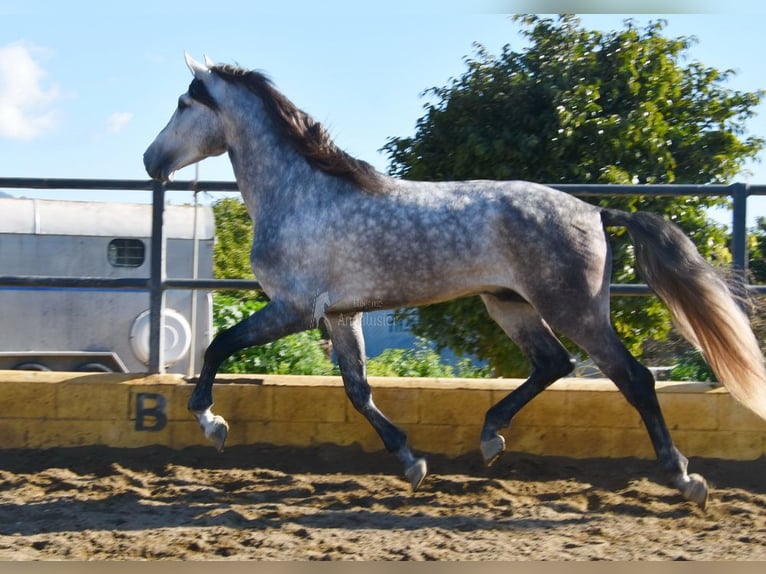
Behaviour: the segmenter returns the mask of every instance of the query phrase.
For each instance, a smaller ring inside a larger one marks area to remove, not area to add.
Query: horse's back
[[[408,201],[421,202],[425,205],[437,206],[440,202],[447,206],[453,205],[474,204],[479,208],[489,209],[487,215],[491,215],[490,211],[495,208],[504,209],[508,215],[512,215],[523,221],[548,221],[552,218],[583,215],[591,218],[600,217],[598,208],[581,200],[570,194],[542,184],[521,180],[472,180],[435,182],[398,180],[398,185],[393,188],[400,201]]]
[[[401,196],[411,192],[415,198],[408,201],[423,202],[424,218],[431,217],[449,227],[455,227],[485,241],[491,241],[525,257],[530,254],[575,251],[574,255],[591,255],[590,246],[603,242],[604,235],[600,209],[569,194],[548,186],[521,180],[498,181],[494,180],[469,180],[452,182],[409,182]]]
[[[429,276],[427,283],[454,284],[466,289],[494,286],[513,290],[525,295],[548,290],[552,296],[572,291],[594,294],[602,290],[609,268],[607,243],[599,208],[551,187],[524,181],[471,180],[456,182],[408,182],[394,203],[401,201],[399,217],[394,209],[386,215],[391,240],[390,247],[398,261],[409,248],[417,253],[418,269],[408,269],[406,277]],[[377,248],[382,251],[388,242],[380,241],[382,234],[377,234]],[[394,270],[396,265],[385,265],[387,272]],[[413,225],[411,220],[418,220],[421,225]]]

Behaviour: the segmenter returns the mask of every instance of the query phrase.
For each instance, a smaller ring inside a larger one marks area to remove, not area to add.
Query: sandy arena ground
[[[766,458],[751,462],[693,459],[689,470],[703,474],[713,485],[710,503],[705,512],[684,501],[675,490],[664,486],[654,462],[632,459],[579,460],[507,453],[493,469],[484,469],[477,453],[456,458],[429,455],[430,474],[420,490],[413,494],[399,474],[398,461],[384,453],[366,453],[354,447],[285,448],[261,445],[229,448],[220,455],[208,446],[177,451],[162,447],[131,449],[88,447],[38,451],[0,450],[0,559],[5,560],[199,560],[766,560]]]

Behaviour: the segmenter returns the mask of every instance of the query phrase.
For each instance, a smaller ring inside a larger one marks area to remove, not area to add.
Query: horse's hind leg
[[[490,315],[501,327],[508,336],[519,346],[529,359],[531,367],[529,378],[519,387],[492,407],[486,414],[480,444],[482,455],[487,465],[493,464],[504,450],[505,441],[498,431],[508,426],[512,418],[520,409],[557,379],[570,373],[574,366],[574,361],[537,312],[531,305],[519,298],[509,300],[495,295],[484,295],[482,298]]]
[[[289,334],[310,328],[312,318],[310,314],[301,314],[278,301],[272,301],[263,308],[244,320],[217,335],[206,350],[200,375],[188,403],[188,408],[195,416],[205,435],[219,451],[223,450],[228,433],[228,424],[223,417],[213,414],[211,408],[213,404],[212,387],[217,372],[222,362],[236,351],[276,340]]]
[[[685,498],[694,502],[704,508],[707,502],[708,488],[705,479],[697,474],[687,475],[688,461],[674,445],[660,408],[655,389],[655,382],[651,372],[637,361],[620,342],[619,347],[613,344],[607,347],[600,347],[589,354],[594,361],[617,385],[631,405],[637,409],[647,429],[659,462],[673,484],[680,489]]]
[[[607,319],[602,319],[599,329],[591,328],[577,329],[572,339],[586,351],[599,368],[615,383],[631,405],[637,409],[646,427],[659,462],[672,484],[678,488],[686,499],[694,502],[704,508],[708,498],[708,485],[701,475],[687,473],[688,461],[674,445],[663,416],[655,390],[655,382],[652,373],[634,358],[620,341]]]
[[[366,361],[361,322],[362,313],[347,315],[328,314],[325,318],[329,327],[330,335],[338,361],[346,393],[352,404],[370,423],[379,435],[388,451],[396,454],[404,464],[404,473],[413,489],[417,489],[427,474],[427,465],[423,458],[415,458],[407,444],[406,434],[392,423],[378,408],[374,403],[366,375]]]

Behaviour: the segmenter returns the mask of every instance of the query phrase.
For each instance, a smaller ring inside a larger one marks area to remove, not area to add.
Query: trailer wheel
[[[41,371],[50,371],[52,369],[41,363],[33,362],[24,362],[18,364],[13,367],[13,370]]]
[[[115,371],[102,363],[94,362],[86,362],[76,367],[75,371],[80,372],[101,372],[110,373]]]

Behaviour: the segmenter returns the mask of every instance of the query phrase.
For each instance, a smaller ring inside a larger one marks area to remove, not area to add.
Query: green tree
[[[245,205],[240,199],[227,197],[216,201],[212,206],[214,212],[216,241],[214,247],[213,271],[216,278],[225,279],[255,279],[249,258],[253,235],[253,225]],[[237,295],[242,298],[253,298],[266,301],[261,292],[242,292],[236,291]]]
[[[390,160],[390,173],[406,178],[427,180],[494,179],[521,179],[550,183],[724,183],[734,177],[747,159],[754,158],[765,142],[761,138],[746,136],[745,121],[752,116],[763,94],[730,90],[724,85],[734,72],[705,67],[699,62],[684,63],[695,38],[666,38],[662,33],[665,23],[661,20],[641,28],[626,20],[623,29],[604,33],[583,28],[578,18],[568,15],[551,18],[528,15],[514,17],[529,45],[518,52],[506,45],[496,57],[477,43],[474,56],[466,58],[467,71],[444,87],[433,87],[424,93],[429,99],[412,137],[391,137],[383,148]],[[526,361],[488,317],[477,297],[401,312],[417,334],[433,340],[440,347],[488,359],[496,375],[517,376],[526,373]],[[705,256],[716,263],[729,263],[725,229],[709,220],[706,208],[727,203],[725,199],[705,197],[656,197],[638,196],[603,199],[600,203],[631,211],[639,209],[664,213],[689,234]],[[613,300],[613,316],[618,332],[633,353],[640,355],[644,339],[664,339],[670,327],[668,312],[655,298],[621,298]],[[612,236],[614,262],[613,282],[637,282],[631,247],[621,229]]]

